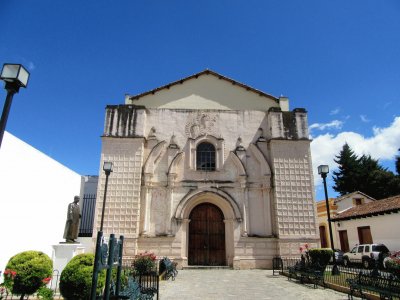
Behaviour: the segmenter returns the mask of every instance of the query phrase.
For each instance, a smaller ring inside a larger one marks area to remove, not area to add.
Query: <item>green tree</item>
[[[335,157],[334,161],[338,164],[338,171],[333,171],[333,179],[335,183],[333,189],[341,195],[353,192],[358,190],[358,181],[360,165],[358,158],[350,147],[346,142],[339,154]]]
[[[400,155],[397,155],[396,158],[396,163],[395,163],[397,175],[400,176]],[[400,149],[397,150],[400,151]]]
[[[390,175],[387,170],[380,166],[378,160],[373,159],[370,155],[363,155],[358,159],[359,165],[359,169],[357,181],[357,190],[358,190],[374,198],[379,199],[384,197],[382,194],[382,189],[385,185],[383,181],[384,179],[390,177]]]
[[[378,160],[374,159],[369,155],[362,155],[361,157],[357,157],[347,143],[346,143],[339,154],[334,161],[339,165],[338,171],[333,172],[333,178],[335,183],[334,190],[338,192],[342,195],[356,191],[362,192],[376,199],[381,199],[400,194],[400,176],[397,176],[392,172],[380,165]]]
[[[358,180],[359,184],[358,190],[363,192],[368,195],[376,199],[383,199],[392,196],[400,194],[400,178],[386,168],[382,167],[379,163],[379,161],[374,159],[369,155],[363,155],[359,158],[360,166],[360,176]]]

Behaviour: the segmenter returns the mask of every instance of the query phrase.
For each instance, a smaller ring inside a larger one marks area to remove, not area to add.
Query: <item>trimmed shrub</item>
[[[94,260],[94,254],[87,253],[75,256],[65,267],[61,274],[60,281],[60,291],[65,300],[85,300],[90,298],[92,279]],[[99,273],[98,279],[97,292],[100,294],[105,284],[105,280],[106,274],[104,269],[103,271]]]
[[[312,248],[314,249],[309,249],[308,252],[311,262],[312,263],[318,263],[322,266],[324,266],[328,264],[333,255],[333,250],[328,248]]]
[[[40,288],[39,289],[37,292],[37,297],[41,300],[53,300],[54,298],[54,291],[52,289],[48,288],[45,286],[44,286]]]
[[[5,279],[4,282],[5,287],[14,294],[21,295],[21,300],[26,295],[30,295],[34,293],[50,279],[52,275],[52,260],[45,253],[38,251],[24,251],[10,258],[9,263],[8,261],[4,275]]]

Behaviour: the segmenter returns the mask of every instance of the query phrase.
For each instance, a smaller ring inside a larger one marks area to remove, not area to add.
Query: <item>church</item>
[[[182,266],[225,266],[237,269],[272,268],[272,258],[278,255],[284,257],[299,256],[299,247],[307,243],[315,248],[320,243],[317,225],[307,112],[304,108],[289,109],[289,100],[285,97],[276,97],[229,78],[210,70],[207,70],[137,95],[126,95],[124,104],[106,106],[100,163],[113,162],[113,170],[108,180],[104,222],[104,234],[124,235],[124,259],[133,259],[135,255],[146,251],[153,252],[159,257],[168,256]],[[106,177],[104,172],[100,171],[94,228],[99,230]]]

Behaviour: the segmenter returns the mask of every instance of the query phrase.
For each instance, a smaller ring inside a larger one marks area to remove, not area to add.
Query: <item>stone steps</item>
[[[205,269],[203,270],[216,269],[225,269],[227,270],[232,269],[231,267],[227,266],[186,266],[188,267],[183,267],[183,270],[200,270]]]

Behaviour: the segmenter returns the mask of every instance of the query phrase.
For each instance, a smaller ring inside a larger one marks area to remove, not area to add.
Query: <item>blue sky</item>
[[[300,1],[236,1],[232,0],[206,1],[75,1],[56,1],[52,0],[22,1],[1,0],[0,5],[1,34],[0,63],[9,62],[23,63],[31,71],[31,77],[28,88],[15,96],[6,130],[80,174],[98,174],[105,105],[123,103],[125,93],[137,94],[201,71],[207,68],[276,96],[289,96],[291,108],[304,107],[308,110],[311,129],[314,170],[320,162],[333,166],[333,158],[346,140],[359,153],[369,153],[391,169],[394,164],[393,159],[400,144],[400,2],[396,0],[380,1],[363,0],[343,1],[308,0]],[[317,180],[317,199],[323,199],[322,188]],[[0,106],[4,103],[5,91],[0,89]]]

